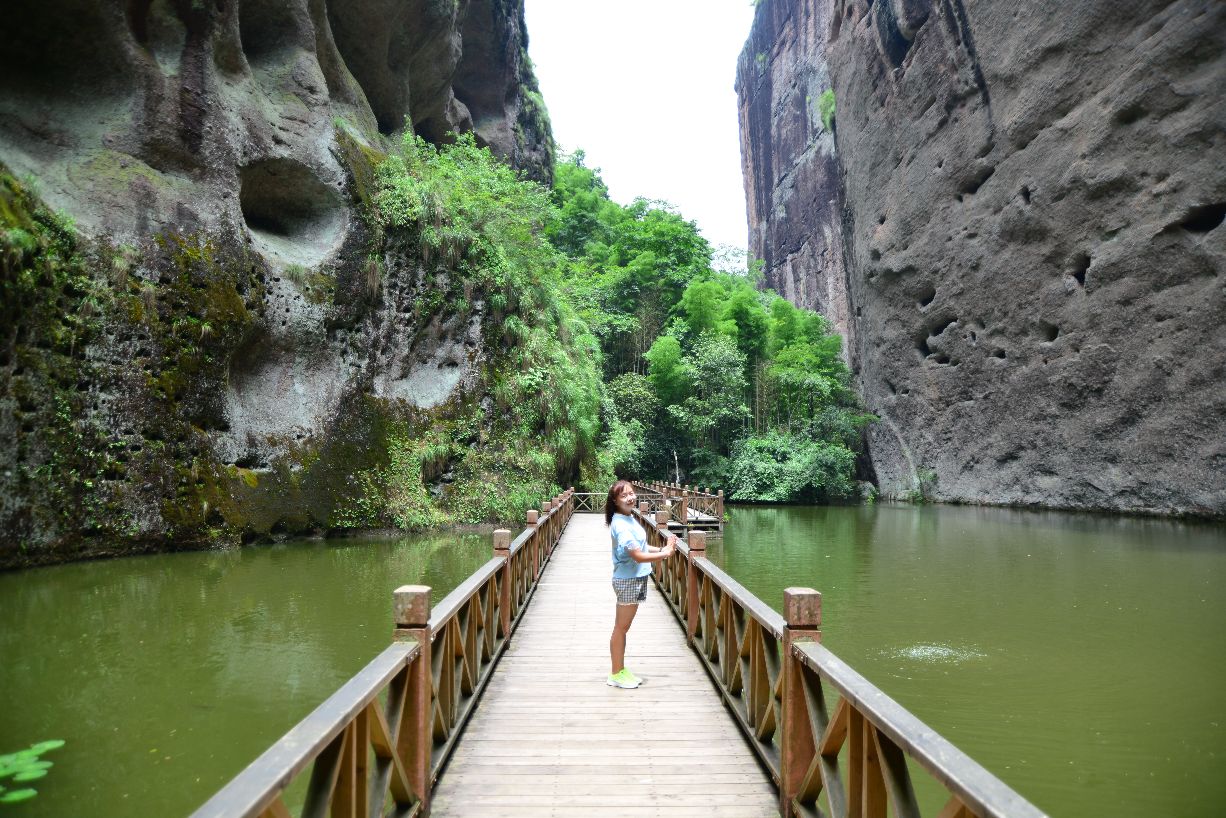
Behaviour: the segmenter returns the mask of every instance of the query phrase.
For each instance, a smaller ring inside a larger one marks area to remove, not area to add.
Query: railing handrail
[[[761,625],[776,638],[782,638],[784,629],[787,625],[785,618],[704,556],[695,556],[691,558],[697,569],[710,578],[730,597],[744,608]]]
[[[693,532],[689,540],[680,540],[674,556],[653,566],[653,577],[741,728],[779,786],[782,813],[788,817],[810,809],[821,791],[826,790],[835,814],[848,814],[837,760],[853,718],[868,722],[874,728],[855,741],[849,755],[862,753],[874,763],[850,759],[848,777],[859,775],[856,798],[871,791],[881,809],[865,807],[864,815],[883,815],[887,789],[896,815],[919,815],[902,752],[910,756],[954,797],[943,814],[989,818],[1038,818],[1042,812],[820,644],[820,594],[807,588],[785,590],[786,615],[781,615],[705,557],[705,533]],[[652,543],[659,545],[669,535],[667,513],[652,517],[636,509]],[[835,718],[828,717],[820,685],[804,677],[808,671],[829,682],[843,698]]]
[[[333,742],[355,715],[377,698],[379,692],[400,672],[419,656],[422,647],[414,640],[390,645],[228,783],[193,814],[192,818],[229,818],[233,816],[258,814],[268,807],[291,780],[301,772],[326,747]]]
[[[977,814],[994,818],[1041,818],[1044,814],[983,767],[819,643],[815,642],[798,642],[792,646],[793,655],[831,684],[870,719],[876,728],[882,731]]]
[[[192,818],[265,818],[288,814],[282,797],[289,784],[313,761],[306,811],[323,815],[338,797],[358,814],[382,814],[381,806],[389,790],[398,807],[398,816],[428,813],[431,788],[525,609],[574,509],[573,487],[544,503],[540,511],[528,510],[526,528],[513,542],[507,530],[493,532],[494,555],[431,609],[428,586],[404,586],[395,592],[396,641],[198,809]],[[379,707],[380,692],[388,690],[386,706]],[[367,762],[372,748],[376,759],[372,769]]]
[[[643,482],[631,481],[636,487],[641,486],[649,490],[665,493],[688,494],[691,498],[714,499],[723,499],[723,490],[712,490],[710,486],[704,487],[658,481],[647,481]]]
[[[494,557],[481,566],[449,593],[436,605],[432,606],[428,624],[431,634],[435,634],[444,623],[453,617],[492,576],[503,568],[505,558]]]

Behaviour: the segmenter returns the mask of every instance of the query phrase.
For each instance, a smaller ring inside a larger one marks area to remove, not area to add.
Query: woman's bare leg
[[[610,650],[612,670],[613,675],[619,672],[624,668],[624,662],[627,634],[638,608],[638,604],[617,604],[616,609],[615,623],[610,640]]]

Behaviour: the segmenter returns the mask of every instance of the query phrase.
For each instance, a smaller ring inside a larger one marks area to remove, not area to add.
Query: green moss
[[[245,254],[225,257],[207,237],[169,233],[141,248],[81,240],[66,218],[50,212],[20,183],[0,167],[0,243],[0,326],[14,366],[0,367],[0,426],[15,442],[4,456],[0,492],[13,499],[0,522],[17,548],[0,550],[0,566],[159,546],[215,543],[229,480],[212,465],[199,465],[208,443],[200,426],[217,420],[206,415],[225,382],[225,364],[253,321],[246,302],[257,303],[262,289]],[[114,401],[133,428],[115,428],[104,403]],[[145,528],[149,508],[160,509],[167,527]],[[193,463],[189,475],[180,464]]]
[[[348,170],[350,175],[352,192],[362,214],[369,218],[372,212],[373,198],[377,191],[376,169],[387,157],[386,153],[363,142],[342,122],[335,127],[335,135],[339,156],[342,163]]]

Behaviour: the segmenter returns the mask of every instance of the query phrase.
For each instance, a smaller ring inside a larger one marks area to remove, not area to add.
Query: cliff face
[[[743,169],[746,187],[750,253],[764,262],[765,284],[797,305],[820,312],[832,320],[839,332],[850,340],[856,330],[849,317],[843,254],[842,191],[833,131],[822,122],[820,96],[832,86],[824,33],[830,25],[831,7],[825,0],[798,0],[794,3],[766,2],[759,5],[755,23],[738,63],[736,85],[739,98]]]
[[[228,542],[272,532],[431,522],[430,506],[464,476],[449,445],[487,434],[497,418],[481,387],[488,355],[482,304],[441,261],[387,241],[367,215],[374,168],[406,127],[435,142],[466,131],[539,181],[552,177],[552,136],[527,58],[521,0],[244,0],[240,2],[19,0],[0,35],[0,210],[3,221],[0,329],[0,567],[150,546]],[[364,505],[359,477],[391,474],[402,468],[417,516],[391,519]]]
[[[828,280],[845,275],[844,303],[812,302],[836,316],[851,316],[849,356],[868,407],[881,418],[869,431],[869,451],[882,491],[896,496],[920,488],[940,500],[1167,513],[1226,515],[1226,297],[1224,293],[1226,185],[1226,7],[1214,2],[1039,4],[913,0],[887,2],[765,0],[741,62],[740,79],[749,199],[773,203],[770,212],[751,204],[751,244],[768,262],[768,280],[786,292],[838,291]],[[836,98],[834,161],[816,165],[797,145],[798,92],[782,92],[825,70]],[[778,250],[814,237],[790,238],[799,225],[819,224],[821,238],[834,234],[842,266],[816,258],[801,272]],[[795,218],[785,206],[798,198],[818,209],[840,187],[828,211]],[[807,175],[818,180],[800,190],[789,179]],[[750,81],[758,62],[769,83]]]

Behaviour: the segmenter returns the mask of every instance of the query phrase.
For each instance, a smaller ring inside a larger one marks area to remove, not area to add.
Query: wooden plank
[[[685,632],[653,585],[639,610],[628,637],[627,664],[648,682],[636,690],[617,690],[604,684],[608,669],[607,641],[614,615],[614,599],[608,579],[609,544],[607,531],[599,515],[574,515],[509,645],[432,795],[432,816],[671,815],[777,816],[777,795],[750,747],[733,722],[701,663],[685,643]]]
[[[463,815],[469,818],[520,818],[573,818],[577,815],[595,818],[708,818],[778,818],[778,812],[775,806],[760,808],[743,805],[719,805],[693,806],[686,805],[612,806],[606,805],[577,807],[570,805],[472,805],[448,799],[439,802],[432,814]]]

